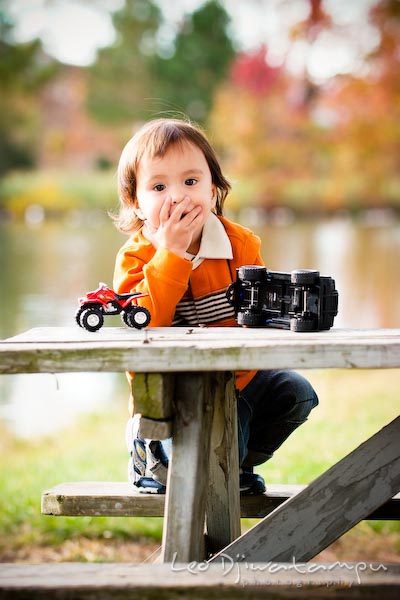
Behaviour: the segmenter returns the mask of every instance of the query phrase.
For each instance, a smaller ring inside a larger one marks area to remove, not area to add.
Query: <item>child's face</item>
[[[136,181],[138,215],[150,225],[154,230],[158,230],[161,222],[173,216],[181,219],[193,211],[199,214],[193,221],[193,241],[199,241],[203,226],[210,212],[214,208],[216,199],[216,187],[212,182],[212,178],[210,170],[202,150],[190,142],[185,142],[181,144],[172,145],[162,157],[142,157],[137,170]]]

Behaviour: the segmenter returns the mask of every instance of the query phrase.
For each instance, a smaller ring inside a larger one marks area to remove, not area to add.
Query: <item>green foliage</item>
[[[13,27],[0,2],[0,79],[2,83],[2,93],[0,97],[0,175],[13,168],[21,168],[32,167],[34,163],[34,133],[37,126],[37,117],[35,109],[35,95],[56,72],[55,63],[49,59],[44,60],[40,42],[36,40],[28,43],[18,44],[13,41],[12,32]]]
[[[0,175],[5,173],[12,169],[21,169],[32,168],[35,163],[35,158],[30,144],[26,144],[20,143],[14,139],[13,132],[12,133],[0,117]]]
[[[70,172],[64,169],[64,171],[11,173],[0,182],[0,207],[18,218],[23,216],[28,207],[35,205],[41,206],[48,215],[62,215],[72,210],[101,210],[105,213],[116,206],[117,202],[116,185],[114,173],[108,170],[103,170],[93,173]]]
[[[90,69],[88,109],[95,118],[104,123],[114,123],[147,119],[161,112],[182,113],[202,121],[211,107],[213,95],[217,85],[226,75],[234,55],[234,50],[227,32],[229,21],[227,13],[216,0],[211,0],[184,19],[176,35],[171,56],[166,57],[160,41],[160,32],[163,24],[162,15],[152,1],[128,0],[123,8],[112,16],[118,39],[113,45],[100,51],[96,62]]]
[[[125,4],[122,9],[113,15],[113,23],[117,33],[117,40],[112,46],[105,48],[99,52],[97,61],[89,70],[88,110],[98,121],[109,124],[118,123],[144,118],[149,116],[147,111],[148,99],[151,94],[151,80],[149,75],[146,55],[142,52],[148,40],[154,40],[161,21],[161,16],[159,10],[150,0],[126,0]]]
[[[234,55],[234,48],[227,32],[229,18],[224,8],[216,0],[210,0],[191,15],[187,16],[176,35],[174,54],[167,59],[155,54],[150,64],[150,68],[154,78],[154,87],[156,96],[161,98],[167,108],[172,107],[199,121],[203,120],[211,108],[213,97],[216,87],[226,76]]]

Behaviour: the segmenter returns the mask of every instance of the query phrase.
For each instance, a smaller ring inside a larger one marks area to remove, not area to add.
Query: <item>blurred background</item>
[[[400,327],[400,171],[400,3],[396,0],[249,0],[243,3],[232,0],[91,0],[0,0],[0,67],[2,84],[0,102],[0,263],[2,298],[0,337],[5,338],[34,326],[73,325],[77,297],[104,281],[111,284],[115,253],[126,239],[114,227],[106,212],[117,208],[116,168],[122,147],[142,122],[157,116],[189,116],[206,130],[234,187],[226,203],[226,215],[250,227],[262,237],[264,262],[272,271],[311,267],[335,278],[340,297],[337,327]],[[23,405],[28,392],[47,408],[45,398],[57,391],[57,414],[40,427],[53,427],[83,405],[87,411],[113,397],[113,376],[107,374],[99,392],[96,376],[51,377],[13,377],[0,379],[0,417],[22,434],[41,429]],[[107,325],[120,325],[119,321],[108,320]],[[36,403],[34,413],[42,415]]]
[[[205,129],[233,186],[225,206],[227,216],[251,228],[262,238],[264,263],[272,270],[315,269],[334,278],[339,292],[339,313],[334,326],[353,328],[400,328],[400,4],[398,0],[0,0],[0,339],[12,336],[35,326],[74,326],[77,298],[103,281],[111,285],[115,254],[126,238],[115,229],[107,213],[117,208],[116,168],[123,145],[144,121],[159,116],[190,117]],[[161,519],[43,517],[40,513],[40,492],[65,480],[126,480],[125,421],[127,417],[127,386],[124,374],[82,374],[0,376],[0,560],[145,560],[160,543]],[[314,370],[305,372],[320,396],[319,408],[260,471],[269,483],[308,483],[397,415],[400,369],[382,371]],[[400,524],[363,522],[324,553],[323,560],[399,560]],[[121,326],[119,318],[108,318],[105,326]]]

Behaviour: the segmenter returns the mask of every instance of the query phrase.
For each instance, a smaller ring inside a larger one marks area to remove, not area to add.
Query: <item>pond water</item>
[[[78,297],[103,281],[111,285],[115,253],[127,238],[114,229],[110,221],[88,214],[84,223],[73,221],[43,223],[32,228],[19,223],[0,226],[0,258],[2,301],[0,317],[0,339],[9,337],[32,327],[73,325]],[[272,270],[289,271],[296,268],[311,268],[335,278],[339,296],[339,313],[334,327],[364,328],[400,327],[400,222],[389,222],[376,226],[356,224],[346,217],[332,220],[299,222],[283,225],[246,223],[262,238],[264,263]],[[50,433],[73,420],[77,414],[84,411],[103,410],[118,398],[124,401],[127,394],[126,382],[123,374],[45,374],[5,376],[0,378],[0,420],[19,437],[32,437]],[[107,319],[105,326],[120,326],[119,316]]]

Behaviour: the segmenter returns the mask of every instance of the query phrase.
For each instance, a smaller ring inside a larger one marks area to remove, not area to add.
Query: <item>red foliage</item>
[[[264,44],[258,49],[250,53],[243,53],[238,56],[233,64],[231,72],[231,78],[233,83],[240,88],[248,90],[257,96],[261,96],[275,84],[282,68],[270,66],[267,61],[267,49]]]

